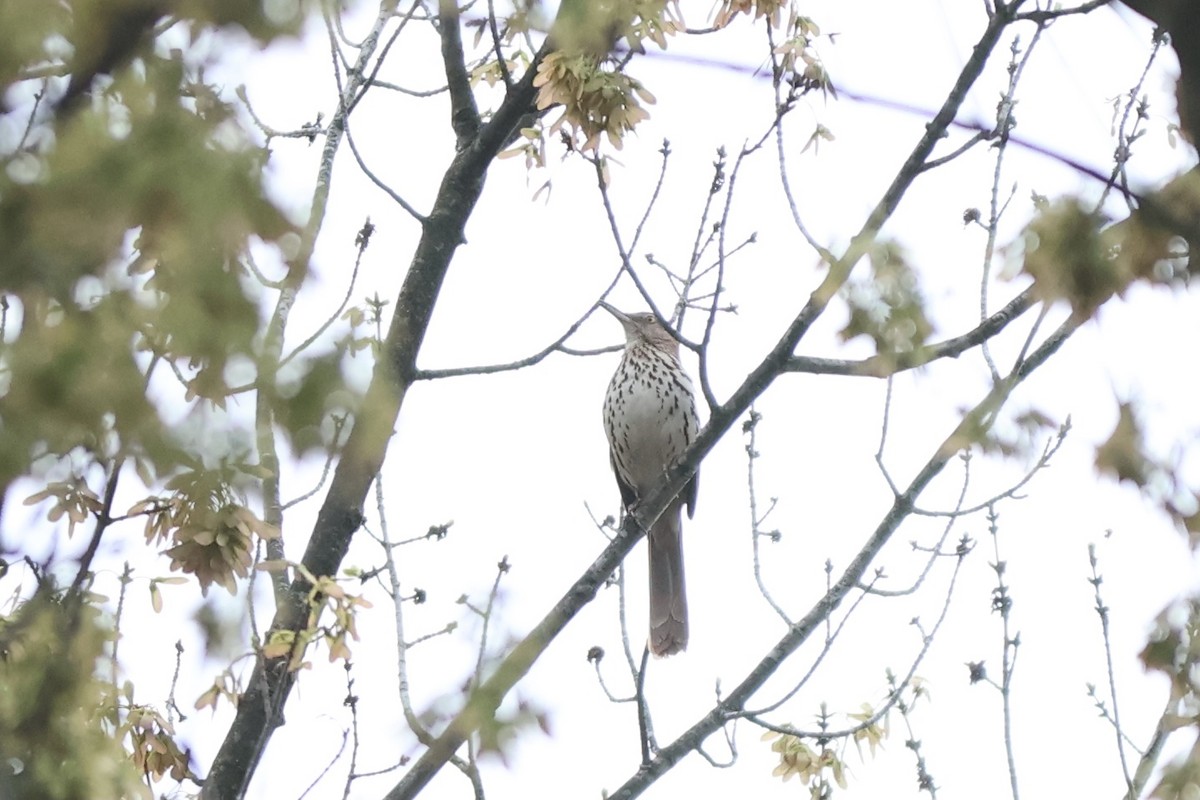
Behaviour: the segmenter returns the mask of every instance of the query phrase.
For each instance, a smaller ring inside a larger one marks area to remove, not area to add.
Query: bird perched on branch
[[[625,351],[605,395],[603,421],[610,447],[610,459],[627,513],[658,483],[697,435],[699,424],[692,383],[680,364],[678,342],[652,313],[626,314],[603,302],[599,304],[622,324],[626,337]],[[685,650],[688,639],[688,622],[681,537],[681,512],[686,503],[689,519],[694,513],[698,477],[697,473],[648,530],[650,619],[648,645],[654,656],[666,656]]]

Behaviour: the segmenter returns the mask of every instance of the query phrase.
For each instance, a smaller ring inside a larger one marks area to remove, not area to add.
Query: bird
[[[609,384],[604,400],[603,421],[610,449],[610,460],[627,514],[656,484],[696,437],[700,427],[692,382],[680,363],[678,342],[653,313],[625,313],[602,301],[598,304],[622,324],[626,339],[623,356]],[[649,566],[649,651],[656,656],[668,656],[685,650],[688,640],[688,620],[682,547],[682,510],[685,505],[690,519],[694,513],[698,483],[697,472],[648,530]]]

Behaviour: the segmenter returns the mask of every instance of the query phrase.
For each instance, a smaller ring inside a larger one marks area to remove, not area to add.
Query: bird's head
[[[621,323],[626,335],[626,345],[630,346],[640,342],[646,342],[662,350],[673,353],[678,353],[678,342],[651,312],[627,313],[619,310],[601,300],[599,306],[609,312]]]

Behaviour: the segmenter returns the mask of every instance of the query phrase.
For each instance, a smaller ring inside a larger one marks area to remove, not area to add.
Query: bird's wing
[[[610,463],[619,488],[623,505],[627,511],[631,509],[637,499],[637,495],[634,489],[623,478],[618,468],[615,456],[610,447]]]
[[[683,494],[686,503],[689,519],[693,518],[698,491],[699,468],[685,487]]]

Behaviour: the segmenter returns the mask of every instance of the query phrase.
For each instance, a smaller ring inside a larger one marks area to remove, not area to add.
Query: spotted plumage
[[[601,305],[622,323],[626,336],[626,349],[605,395],[603,421],[610,447],[610,459],[625,508],[630,510],[639,498],[652,489],[695,438],[699,428],[692,384],[680,363],[678,342],[650,313],[626,314],[602,302]],[[681,511],[685,504],[690,518],[694,512],[698,474],[653,524],[648,534],[650,561],[650,619],[649,648],[654,655],[665,656],[684,650],[688,642],[688,625],[681,538]]]

